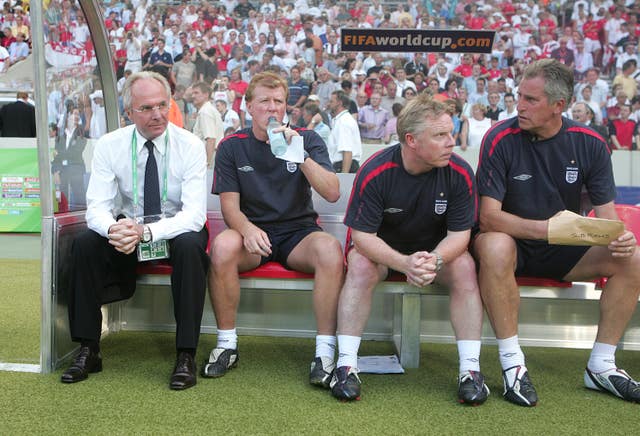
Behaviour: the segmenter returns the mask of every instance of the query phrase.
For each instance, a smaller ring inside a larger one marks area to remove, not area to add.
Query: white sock
[[[336,365],[337,367],[346,366],[357,368],[357,358],[361,337],[345,335],[338,335],[338,339],[339,357]]]
[[[516,335],[509,338],[497,340],[498,344],[499,359],[503,370],[516,366],[525,366],[525,361],[524,354],[520,348],[517,335]]]
[[[233,349],[237,349],[237,344],[238,340],[236,330],[235,328],[226,330],[217,329],[217,344],[216,348]]]
[[[590,371],[600,373],[610,369],[616,369],[615,357],[615,353],[617,346],[598,342],[595,341],[587,366]]]
[[[481,345],[481,340],[458,340],[457,345],[459,357],[459,372],[462,373],[468,371],[480,371],[480,365],[479,360]]]
[[[325,357],[329,358],[332,363],[335,357],[336,341],[336,337],[331,335],[316,335],[316,346],[315,357]]]

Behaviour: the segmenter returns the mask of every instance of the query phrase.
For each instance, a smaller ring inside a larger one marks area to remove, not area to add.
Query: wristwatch
[[[431,254],[435,255],[436,259],[436,265],[435,263],[436,268],[435,271],[438,272],[440,271],[443,265],[443,259],[441,255],[436,251],[432,251]]]
[[[303,162],[307,160],[306,159],[310,157],[309,153],[305,150],[304,149],[303,156]]]
[[[150,242],[152,238],[152,234],[150,229],[148,225],[144,225],[143,227],[143,231],[142,235],[141,242],[146,243]]]

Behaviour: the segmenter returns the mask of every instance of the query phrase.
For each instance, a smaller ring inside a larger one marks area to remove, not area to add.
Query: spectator
[[[555,59],[573,69],[575,68],[575,58],[573,50],[567,47],[568,43],[568,39],[566,37],[562,37],[559,41],[559,47],[551,52],[550,58]]]
[[[463,151],[469,148],[480,148],[482,140],[487,131],[491,128],[492,120],[486,117],[486,106],[480,103],[476,103],[471,106],[471,117],[467,118],[463,121],[460,137],[461,147]]]
[[[220,114],[222,120],[223,128],[224,133],[229,129],[233,132],[240,130],[240,118],[237,112],[232,109],[228,107],[227,101],[220,99],[215,100],[215,104],[216,108]]]
[[[289,113],[295,108],[301,108],[309,94],[309,86],[306,81],[303,80],[300,75],[300,68],[297,66],[293,66],[290,71],[291,76],[288,82],[289,90],[287,104],[287,110]]]
[[[192,86],[191,97],[194,105],[198,112],[197,113],[195,124],[193,128],[193,133],[204,142],[206,150],[207,166],[212,168],[214,152],[217,148],[219,142],[222,138],[224,133],[222,119],[219,113],[210,101],[211,89],[205,82],[197,82]]]
[[[248,87],[248,83],[244,82],[241,75],[241,69],[238,67],[231,70],[229,83],[228,87],[231,92],[233,92],[233,99],[231,103],[231,107],[237,114],[240,110],[240,107],[242,99],[245,94]]]
[[[158,38],[157,43],[157,51],[151,53],[149,60],[148,68],[153,67],[157,69],[163,76],[167,77],[173,65],[173,58],[171,54],[165,50],[165,40],[162,38]]]
[[[384,109],[380,107],[382,96],[378,93],[373,93],[370,98],[370,104],[359,110],[358,119],[358,125],[360,129],[360,134],[363,143],[376,144],[381,144],[384,133],[384,127],[389,118],[389,113]]]
[[[323,121],[323,119],[318,102],[309,100],[303,107],[302,113],[302,117],[304,121],[304,126],[309,129],[315,131],[322,139],[328,145],[331,132],[331,128]]]
[[[336,172],[349,173],[353,173],[357,171],[362,153],[362,145],[360,133],[356,120],[350,116],[348,108],[351,102],[347,94],[341,91],[334,91],[330,97],[329,106],[333,119],[331,133],[327,145],[331,162],[333,167]]]
[[[27,92],[19,91],[16,96],[16,101],[5,105],[0,108],[0,133],[2,137],[36,137],[36,130],[35,109],[33,105],[29,103],[29,98]]]
[[[637,63],[635,59],[628,59],[623,65],[621,74],[616,75],[612,83],[612,87],[618,85],[618,84],[622,86],[622,89],[628,98],[631,98],[637,94],[638,84],[633,76],[635,72],[637,67]]]
[[[86,146],[86,142],[81,124],[80,112],[77,107],[69,105],[70,112],[66,118],[67,122],[64,131],[56,138],[54,159],[51,164],[54,177],[56,179],[61,191],[65,196],[69,204],[71,210],[78,210],[86,207],[84,176],[85,176],[85,166],[82,154]]]
[[[595,114],[593,110],[590,106],[583,102],[576,102],[572,107],[571,111],[572,119],[588,126],[594,130],[602,137],[603,141],[609,138],[608,131],[606,127],[600,124],[595,123]]]
[[[613,148],[623,150],[634,150],[638,149],[638,124],[629,118],[631,114],[631,105],[625,103],[620,108],[619,118],[610,121],[608,127],[610,138],[610,142]]]
[[[490,119],[492,125],[496,123],[499,119],[499,116],[502,111],[500,107],[499,108],[500,97],[499,93],[495,92],[491,92],[488,97],[489,103],[486,113],[486,117]]]
[[[387,122],[385,128],[383,139],[384,144],[389,145],[398,142],[399,138],[397,132],[397,119],[399,115],[403,108],[403,104],[397,102],[393,104],[391,110],[392,116]]]
[[[499,113],[498,120],[499,121],[515,117],[517,117],[518,114],[514,95],[511,93],[506,93],[504,97],[505,110]]]
[[[174,64],[171,70],[171,76],[173,82],[186,88],[195,82],[197,77],[196,70],[196,66],[194,62],[192,62],[190,51],[185,51],[180,61]]]
[[[386,89],[386,93],[383,94],[381,103],[381,107],[386,110],[390,113],[392,113],[392,106],[397,103],[398,103],[402,106],[405,100],[402,96],[397,96],[397,86],[395,80],[391,80],[387,82]]]
[[[24,34],[20,33],[16,35],[16,40],[10,44],[8,51],[9,51],[9,57],[8,61],[10,66],[15,64],[21,61],[26,59],[29,55],[29,47],[25,40]]]

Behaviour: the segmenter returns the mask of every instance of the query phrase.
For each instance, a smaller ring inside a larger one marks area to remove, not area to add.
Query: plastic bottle
[[[267,131],[271,149],[272,153],[276,156],[281,156],[285,154],[287,150],[288,145],[283,132],[274,133],[272,130],[282,126],[282,124],[278,122],[276,118],[272,116],[268,119]]]

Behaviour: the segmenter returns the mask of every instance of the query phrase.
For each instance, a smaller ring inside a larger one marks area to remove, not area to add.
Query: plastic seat
[[[640,246],[640,208],[639,206],[623,204],[616,204],[615,206],[618,216],[625,224],[626,229],[627,229],[634,233],[636,240],[636,244]],[[596,280],[596,286],[601,289],[603,289],[608,279],[604,277]],[[595,213],[592,209],[588,214],[589,217],[595,217]]]
[[[634,233],[637,241],[637,245],[640,245],[640,208],[639,206],[623,204],[616,204],[615,207],[620,220],[624,222],[627,229]],[[588,214],[589,217],[596,217],[593,209]]]

